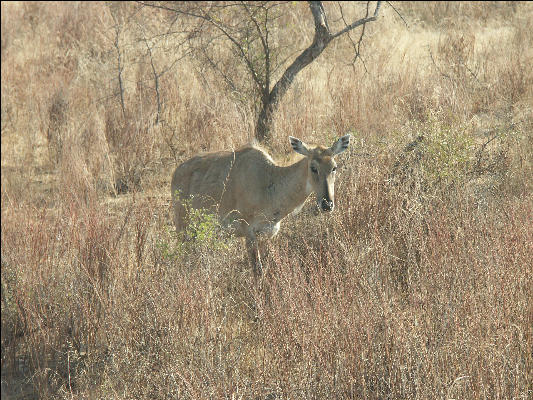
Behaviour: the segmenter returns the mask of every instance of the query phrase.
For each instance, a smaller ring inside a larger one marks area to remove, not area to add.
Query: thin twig
[[[346,27],[335,34],[332,35],[332,39],[333,39],[347,32],[348,32],[361,25],[365,25],[367,22],[371,22],[376,20],[378,15],[381,4],[381,1],[378,1],[376,7],[376,8],[372,17],[366,17],[354,22]],[[368,7],[368,2],[367,4],[367,9]]]
[[[443,76],[451,80],[451,77],[443,72],[442,71],[439,67],[435,61],[435,60],[432,53],[431,49],[429,45],[427,45],[428,50],[431,60],[433,64],[436,68],[439,73]]]
[[[159,86],[159,80],[160,74],[158,74],[156,68],[154,64],[152,50],[146,39],[144,39],[147,48],[148,54],[150,58],[150,64],[151,66],[154,79],[155,90],[156,94],[157,110],[157,114],[155,123],[156,125],[159,123],[161,112],[161,104]]]
[[[399,12],[391,3],[392,2],[387,1],[386,2],[396,13],[401,19],[403,21],[407,28],[409,28],[408,24],[407,23],[403,17]]]
[[[122,75],[123,68],[121,55],[121,51],[119,43],[120,28],[117,21],[116,23],[115,28],[115,37],[114,44],[117,54],[117,59],[118,79],[121,105],[123,117],[125,117],[125,108],[124,93],[124,89]]]
[[[363,24],[362,30],[359,38],[356,44],[349,33],[351,32],[347,32],[348,37],[351,43],[355,53],[354,57],[349,65],[351,65],[354,70],[357,59],[361,59],[366,74],[368,71],[366,65],[363,58],[361,57],[360,48],[364,37],[366,24]],[[343,9],[340,3],[338,3],[339,10],[341,15],[341,19],[347,27],[348,25],[344,17]],[[369,8],[370,2],[367,2],[365,19],[368,18],[369,12]]]

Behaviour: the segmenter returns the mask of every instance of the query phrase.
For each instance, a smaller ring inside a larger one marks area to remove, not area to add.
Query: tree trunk
[[[271,137],[272,120],[273,112],[273,106],[271,102],[266,104],[264,103],[261,110],[256,123],[255,134],[256,139],[260,142],[268,141]]]
[[[308,2],[315,22],[315,33],[313,43],[299,55],[293,63],[289,66],[280,79],[274,86],[268,96],[264,97],[261,111],[258,118],[256,125],[255,137],[261,142],[270,140],[273,118],[273,114],[277,109],[280,101],[288,90],[296,75],[319,56],[333,38],[329,31],[323,8],[321,2]]]
[[[314,19],[315,29],[314,39],[311,45],[301,53],[291,65],[286,70],[280,79],[273,87],[268,96],[263,96],[262,103],[262,108],[256,123],[255,134],[256,139],[262,142],[270,140],[274,113],[277,109],[281,100],[288,90],[296,75],[304,68],[316,59],[323,51],[333,39],[363,24],[376,20],[381,3],[379,0],[377,3],[376,8],[373,16],[361,19],[347,26],[333,35],[330,31],[322,2],[318,1],[309,1],[309,7]]]

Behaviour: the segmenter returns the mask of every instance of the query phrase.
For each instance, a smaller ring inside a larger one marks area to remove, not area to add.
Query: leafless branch
[[[403,17],[400,13],[391,3],[392,2],[387,1],[386,2],[396,13],[401,19],[404,23],[407,28],[409,28],[409,27],[407,23]]]
[[[262,90],[263,97],[267,96],[270,89],[270,47],[268,43],[268,29],[266,21],[268,21],[268,9],[265,10],[265,22],[264,33],[261,28],[259,23],[255,17],[254,13],[251,12],[249,6],[243,3],[243,7],[247,12],[255,27],[261,42],[263,48],[265,63],[264,80]]]
[[[262,88],[262,83],[253,64],[246,54],[246,52],[243,47],[234,36],[230,34],[229,30],[211,16],[209,10],[205,11],[200,10],[200,13],[198,13],[179,8],[173,8],[162,5],[161,4],[138,1],[138,3],[169,11],[172,11],[176,13],[201,19],[207,22],[216,28],[234,45],[242,59],[244,60],[253,79],[259,88]],[[211,4],[211,8],[222,7],[219,5]],[[225,7],[231,6],[230,4]]]
[[[155,123],[156,125],[159,123],[161,112],[161,104],[159,88],[159,79],[160,75],[158,74],[154,64],[152,50],[147,40],[145,39],[144,41],[146,45],[147,51],[150,59],[150,63],[154,80],[155,89],[154,87],[154,89],[156,94],[157,110],[157,114]]]
[[[378,15],[381,4],[381,1],[378,1],[374,12],[373,16],[370,17],[366,17],[354,22],[335,34],[332,35],[332,38],[335,38],[361,25],[363,25],[369,22],[374,21],[376,20]]]
[[[430,46],[428,44],[428,51],[432,62],[435,67],[440,74],[448,79],[452,80],[451,79],[451,77],[443,72],[442,71],[437,64],[433,56]]]
[[[313,16],[315,27],[315,36],[312,44],[300,54],[292,64],[288,67],[283,75],[273,88],[270,97],[273,102],[277,102],[284,94],[298,72],[319,56],[332,39],[357,27],[368,22],[376,20],[382,2],[378,1],[373,16],[369,18],[363,18],[347,26],[336,34],[332,35],[329,31],[327,20],[324,9],[321,2],[314,1],[310,1],[309,6]]]
[[[204,47],[203,46],[200,50],[203,56],[207,61],[213,70],[219,74],[224,80],[226,84],[230,89],[233,92],[237,92],[238,90],[235,84],[228,74],[225,73],[212,58]]]
[[[115,33],[114,42],[113,42],[117,55],[117,63],[118,79],[120,98],[121,105],[122,111],[123,116],[125,116],[125,111],[124,90],[122,74],[123,68],[120,44],[119,41],[120,33],[121,29],[119,23],[115,19],[115,27],[114,25]]]
[[[361,56],[361,51],[360,53],[361,46],[365,32],[366,24],[363,24],[362,30],[357,43],[353,40],[349,32],[346,33],[351,43],[354,50],[354,57],[349,65],[355,68],[355,64],[358,59],[360,59],[366,72],[368,72],[367,67],[366,69],[366,64]],[[344,16],[342,5],[338,2],[339,11],[341,15],[341,19],[346,26],[348,25]],[[367,2],[365,19],[368,18],[370,2]]]

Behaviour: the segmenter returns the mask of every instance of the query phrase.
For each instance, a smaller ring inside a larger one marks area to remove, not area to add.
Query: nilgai
[[[350,134],[340,138],[330,148],[321,146],[309,147],[301,140],[289,136],[290,143],[295,152],[306,156],[288,166],[277,165],[267,152],[254,144],[236,151],[225,151],[200,154],[186,161],[176,168],[172,178],[171,189],[174,212],[174,222],[178,232],[183,231],[187,224],[187,204],[196,209],[204,209],[217,214],[222,225],[230,228],[236,236],[245,237],[255,275],[260,275],[262,270],[258,241],[262,237],[271,238],[278,233],[282,219],[292,212],[302,207],[309,195],[314,192],[319,210],[328,212],[334,209],[334,186],[336,171],[336,164],[334,157],[347,149],[350,142]]]

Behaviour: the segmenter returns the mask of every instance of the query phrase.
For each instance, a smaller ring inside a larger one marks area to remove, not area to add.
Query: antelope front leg
[[[262,266],[259,249],[259,244],[257,239],[248,237],[247,236],[246,241],[247,248],[252,265],[254,274],[256,277],[260,277],[262,274]]]

